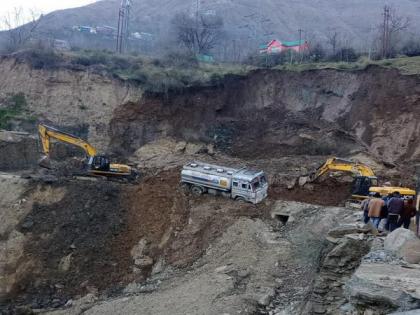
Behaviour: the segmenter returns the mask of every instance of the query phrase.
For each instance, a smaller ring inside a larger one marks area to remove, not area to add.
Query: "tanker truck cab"
[[[181,173],[181,184],[185,190],[191,191],[194,195],[199,195],[206,193],[226,196],[236,200],[240,200],[250,202],[255,204],[260,202],[267,197],[268,184],[264,172],[251,170],[245,168],[239,169],[230,168],[206,163],[194,162],[184,166]]]
[[[257,171],[242,169],[233,175],[232,182],[232,190],[231,194],[233,199],[245,200],[255,204],[260,202],[267,197],[268,184],[265,175],[262,171]]]

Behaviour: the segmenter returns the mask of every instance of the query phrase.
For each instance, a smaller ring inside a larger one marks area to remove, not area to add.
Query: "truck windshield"
[[[266,179],[264,175],[260,176],[260,177],[255,179],[252,183],[253,192],[254,191],[255,191],[262,187],[267,183]]]
[[[260,182],[258,181],[256,181],[252,183],[253,192],[254,191],[256,191],[260,186]]]
[[[260,181],[263,186],[265,183],[267,183],[267,181],[265,177],[265,175],[263,175],[260,177]]]

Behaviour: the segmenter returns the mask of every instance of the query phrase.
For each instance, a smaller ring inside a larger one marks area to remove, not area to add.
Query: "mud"
[[[346,200],[351,197],[351,193],[352,183],[348,183],[337,180],[333,178],[330,178],[321,182],[316,182],[309,184],[307,184],[303,187],[296,186],[291,189],[289,189],[283,185],[272,185],[269,190],[270,197],[281,200],[285,200],[296,201],[319,205],[330,206],[343,206]]]
[[[68,300],[83,296],[90,292],[98,292],[104,296],[114,295],[131,282],[142,282],[149,277],[156,263],[182,268],[190,265],[200,257],[212,241],[239,217],[261,217],[268,216],[263,206],[243,205],[222,197],[205,196],[198,198],[186,195],[179,187],[179,169],[161,172],[143,180],[140,185],[124,185],[105,181],[67,180],[48,185],[42,184],[36,195],[42,195],[42,190],[65,191],[61,199],[50,201],[53,197],[45,193],[45,198],[34,202],[32,210],[18,225],[18,231],[26,237],[22,260],[31,263],[2,304],[4,308],[29,306],[34,309],[63,306]],[[135,266],[132,250],[143,239],[146,245],[142,253],[143,257],[151,257],[153,264],[141,267]]]

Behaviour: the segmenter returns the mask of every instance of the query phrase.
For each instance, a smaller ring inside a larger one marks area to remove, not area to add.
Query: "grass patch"
[[[81,50],[57,54],[49,50],[39,50],[31,51],[27,50],[19,54],[19,58],[25,60],[36,69],[45,69],[66,68],[78,70],[86,70],[111,76],[123,81],[128,81],[138,85],[146,92],[161,93],[166,93],[170,91],[179,91],[191,87],[215,86],[223,83],[226,77],[230,75],[244,76],[257,67],[247,65],[214,63],[210,64],[199,62],[194,56],[177,53],[171,53],[160,59],[150,58],[133,55],[118,55],[109,51]],[[420,73],[420,57],[406,57],[377,61],[370,60],[364,56],[355,62],[319,62],[295,64],[285,64],[273,67],[273,69],[298,72],[311,70],[332,69],[342,71],[354,71],[363,70],[372,64],[385,68],[397,69],[403,74],[415,75]],[[9,117],[8,113],[2,115]]]
[[[44,69],[48,70],[55,69],[90,70],[90,71],[102,74],[106,74],[124,81],[129,81],[139,85],[147,92],[164,93],[171,91],[179,91],[192,86],[213,86],[221,83],[226,75],[244,75],[256,67],[241,65],[213,64],[200,63],[194,56],[177,53],[171,53],[160,59],[143,57],[134,55],[118,55],[113,52],[108,51],[88,50],[82,50],[60,53],[56,53],[51,50],[29,49],[17,53],[13,56],[19,61],[27,63],[35,69]]]
[[[368,66],[373,65],[379,66],[385,68],[394,69],[398,70],[401,74],[410,75],[420,75],[420,56],[415,57],[403,57],[376,61],[365,58],[361,58],[356,62],[319,62],[315,63],[293,64],[287,64],[274,67],[274,69],[293,71],[302,72],[300,71],[317,70],[328,69],[353,71],[362,70],[366,69]]]
[[[27,102],[24,93],[19,93],[15,94],[9,96],[4,102],[4,107],[0,108],[0,129],[10,129],[11,121],[17,119],[24,120],[30,122],[35,122],[36,118],[32,116],[22,117],[25,112],[27,106]]]

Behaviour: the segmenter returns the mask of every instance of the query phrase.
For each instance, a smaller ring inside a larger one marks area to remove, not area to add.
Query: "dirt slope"
[[[144,144],[164,136],[173,136],[184,140],[210,142],[232,154],[248,158],[293,155],[327,155],[332,154],[345,156],[358,151],[365,151],[378,158],[392,163],[418,160],[420,156],[418,147],[420,133],[419,118],[419,77],[402,75],[397,71],[375,67],[371,67],[364,71],[344,71],[328,70],[297,72],[267,70],[255,71],[245,78],[231,77],[220,86],[190,90],[166,95],[148,95],[137,103],[130,102],[116,108],[110,127],[112,136],[111,145],[116,150],[124,149],[129,154]]]
[[[61,127],[65,127],[67,131],[73,132],[88,139],[101,150],[106,149],[108,144],[107,135],[108,125],[112,115],[112,111],[119,105],[130,100],[137,99],[141,94],[141,90],[103,76],[85,71],[70,71],[66,69],[50,71],[32,69],[30,66],[17,62],[12,58],[1,58],[0,63],[0,70],[3,74],[0,80],[0,99],[20,93],[25,95],[29,113],[38,121],[50,122]],[[31,129],[25,131],[35,132],[35,123],[32,123]]]

